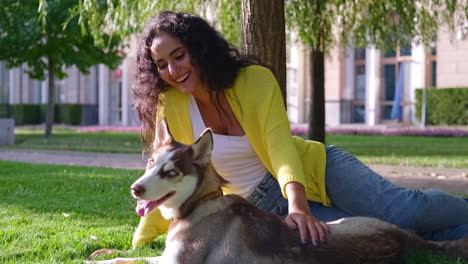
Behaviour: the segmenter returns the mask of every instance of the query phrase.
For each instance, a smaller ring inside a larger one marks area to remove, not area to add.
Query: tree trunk
[[[309,128],[308,137],[309,139],[325,143],[325,99],[324,95],[325,85],[324,67],[325,65],[324,56],[324,52],[317,49],[311,48],[309,57],[310,63],[311,89],[310,111],[309,118]]]
[[[45,133],[45,137],[46,139],[50,136],[52,135],[52,128],[54,120],[54,106],[55,102],[54,73],[54,62],[53,60],[50,56],[48,59],[48,94],[47,111],[46,116]]]
[[[244,54],[249,54],[257,56],[262,64],[270,68],[278,81],[283,96],[283,100],[286,107],[286,57],[284,3],[284,0],[242,0],[242,6],[241,10],[242,18],[242,40],[241,49]]]

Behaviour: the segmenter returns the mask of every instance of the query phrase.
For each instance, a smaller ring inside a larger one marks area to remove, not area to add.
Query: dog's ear
[[[194,159],[197,163],[204,164],[206,164],[211,158],[211,153],[213,149],[213,139],[211,129],[208,128],[203,131],[201,135],[191,147],[193,151]]]
[[[153,145],[153,149],[157,149],[162,146],[165,145],[170,144],[173,140],[172,136],[167,125],[165,118],[163,118],[157,125],[155,132],[155,137]]]

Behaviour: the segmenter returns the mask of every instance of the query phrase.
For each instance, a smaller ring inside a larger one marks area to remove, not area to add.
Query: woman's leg
[[[284,218],[288,215],[288,200],[283,197],[278,181],[268,173],[260,184],[255,189],[251,195],[247,199],[258,207],[263,210],[270,211]],[[348,217],[349,215],[333,207],[328,207],[324,206],[319,203],[309,201],[309,206],[311,209],[311,213],[317,218],[322,221],[333,221],[344,217]]]
[[[367,167],[353,156],[330,145],[327,149],[327,160],[326,177],[327,193],[335,207],[351,215],[375,217],[398,225],[401,227],[421,233],[425,233],[457,226],[468,223],[468,202],[463,198],[443,192],[430,190],[426,191],[412,190],[396,186]],[[458,232],[464,232],[461,228]]]

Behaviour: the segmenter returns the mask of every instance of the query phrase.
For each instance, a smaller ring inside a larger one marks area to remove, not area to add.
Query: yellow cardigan
[[[326,154],[324,145],[319,142],[305,140],[301,138],[291,136],[290,125],[277,81],[271,72],[263,67],[254,65],[241,69],[233,87],[224,92],[233,111],[259,158],[270,173],[279,181],[283,194],[287,198],[284,188],[288,182],[295,181],[303,184],[306,188],[307,200],[320,202],[328,207],[332,204],[327,196],[325,185],[325,176]],[[192,144],[194,140],[193,132],[188,107],[188,96],[177,89],[172,87],[160,95],[162,104],[158,107],[158,121],[162,116],[166,117],[169,128],[175,140],[185,144]],[[157,209],[155,211],[142,218],[133,238],[133,246],[137,247],[152,241],[155,237],[166,232],[170,221],[164,220]]]

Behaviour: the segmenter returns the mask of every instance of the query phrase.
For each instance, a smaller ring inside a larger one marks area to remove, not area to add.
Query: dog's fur
[[[359,217],[351,217],[328,223],[331,231],[326,242],[317,247],[302,244],[298,232],[290,229],[280,217],[272,213],[263,211],[236,195],[228,195],[209,200],[203,198],[217,191],[225,182],[211,165],[210,157],[213,143],[211,131],[207,129],[193,145],[185,145],[173,140],[164,120],[158,124],[153,154],[148,164],[145,174],[132,185],[132,193],[138,199],[157,202],[147,206],[150,212],[156,204],[166,218],[175,219],[170,226],[166,241],[166,247],[158,263],[313,263],[398,263],[407,252],[418,250],[425,250],[468,259],[468,239],[441,242],[427,241],[410,232],[401,229],[394,225],[373,218]]]

